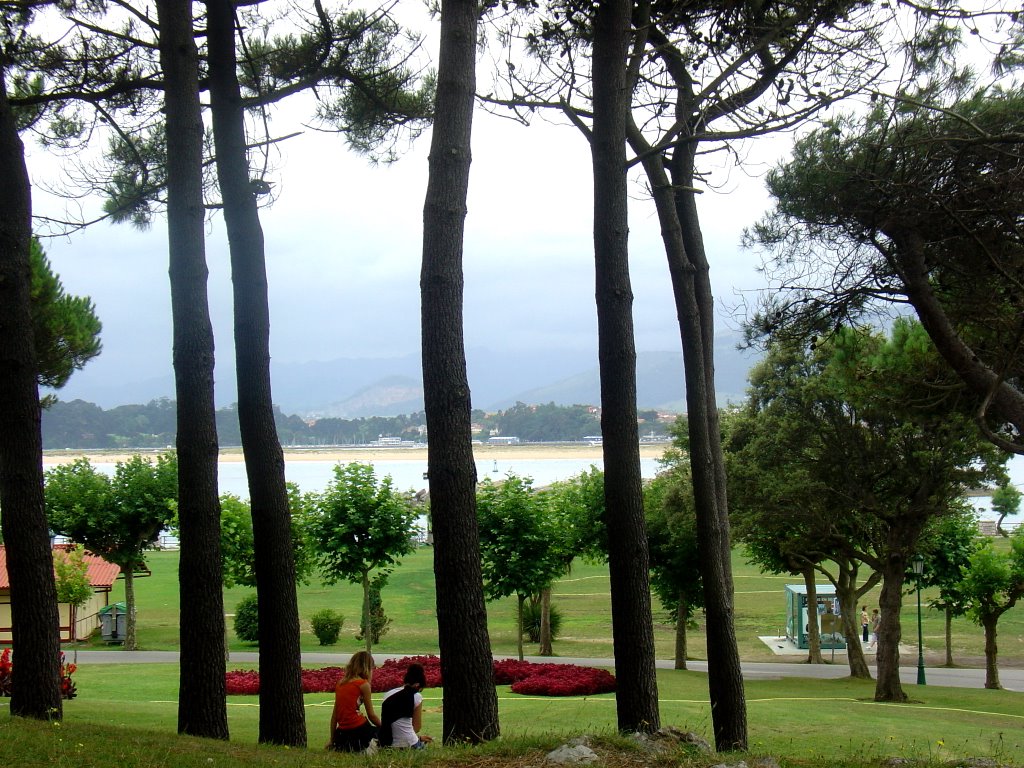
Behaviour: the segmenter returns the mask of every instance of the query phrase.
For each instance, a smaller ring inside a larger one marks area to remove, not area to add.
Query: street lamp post
[[[916,554],[912,560],[912,569],[916,580],[917,602],[918,644],[918,662],[917,685],[926,685],[925,669],[923,651],[922,615],[921,606],[921,585],[924,569],[924,559],[920,554]]]

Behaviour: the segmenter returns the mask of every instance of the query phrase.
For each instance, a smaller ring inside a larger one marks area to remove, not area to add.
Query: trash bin
[[[126,603],[118,602],[102,607],[99,611],[101,635],[102,639],[110,643],[124,643],[126,628]]]

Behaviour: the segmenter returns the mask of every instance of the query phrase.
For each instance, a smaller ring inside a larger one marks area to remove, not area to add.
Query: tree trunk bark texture
[[[443,679],[443,742],[478,742],[496,738],[500,731],[481,571],[476,503],[476,470],[472,451],[471,408],[463,335],[463,243],[471,154],[472,117],[475,99],[475,65],[478,13],[476,0],[443,0],[434,125],[430,150],[428,186],[425,199],[421,281],[421,322],[424,405],[431,446],[428,455],[428,476],[434,538],[434,563],[439,647]]]
[[[270,371],[270,321],[264,238],[250,177],[244,115],[237,75],[234,4],[229,0],[207,0],[210,90],[218,177],[229,241],[232,272],[234,332],[239,422],[253,517],[254,565],[259,603],[260,650],[275,662],[261,672],[259,742],[305,747],[307,736],[301,684],[300,632],[290,514],[282,452],[274,418]]]
[[[944,611],[945,617],[945,666],[950,667],[955,666],[952,650],[952,626],[953,612],[951,608],[947,606]]]
[[[545,587],[541,592],[540,622],[539,635],[539,655],[544,656],[553,656],[552,637],[550,617],[551,601],[551,591],[550,587]]]
[[[683,250],[667,252],[681,334],[684,360],[691,449],[691,461],[707,618],[707,640],[709,671],[709,687],[716,747],[719,751],[747,749],[748,739],[745,693],[735,630],[734,590],[731,566],[731,547],[724,461],[714,383],[713,339],[714,303],[710,282],[710,268],[706,258],[694,192],[681,191],[694,188],[694,159],[697,147],[693,144],[676,149],[670,167],[676,214],[683,242]]]
[[[807,663],[814,664],[824,664],[821,653],[820,640],[820,629],[818,624],[817,613],[816,571],[812,568],[804,571],[804,575],[807,606],[807,623],[806,630],[808,634],[808,643],[809,647]]]
[[[524,605],[527,596],[519,593],[517,596],[517,646],[518,660],[524,661],[524,644],[523,639],[524,627],[523,623]]]
[[[372,627],[371,623],[372,619],[370,587],[369,575],[369,571],[364,571],[361,577],[362,595],[363,593],[362,606],[362,619],[364,642],[364,648],[368,653],[372,652]]]
[[[0,404],[0,504],[11,595],[12,644],[18,661],[13,673],[10,714],[44,720],[61,720],[63,712],[60,691],[59,641],[57,601],[43,491],[41,419],[30,302],[31,192],[23,145],[7,97],[5,71],[0,61],[0,166],[5,172],[0,188]]]
[[[678,602],[676,618],[675,646],[674,651],[674,669],[681,670],[687,669],[687,657],[688,653],[687,644],[687,625],[688,603],[686,592],[680,591]]]
[[[880,620],[876,657],[877,677],[874,700],[878,701],[903,702],[908,698],[902,688],[899,673],[899,646],[901,639],[900,611],[902,602],[902,589],[906,564],[904,556],[897,554],[889,554],[884,563],[882,587],[879,599]]]
[[[631,99],[626,76],[632,3],[622,0],[601,3],[595,11],[593,53],[593,130],[591,140],[594,187],[594,243],[605,489],[605,521],[608,533],[614,655],[618,687],[616,695],[618,729],[624,732],[654,732],[660,727],[649,580],[648,555],[642,495],[636,403],[636,361],[632,313],[633,298],[628,267],[628,235],[626,155],[626,119]]]
[[[845,560],[840,558],[837,563],[838,571],[836,585],[837,596],[839,599],[847,651],[848,664],[851,677],[858,679],[871,679],[872,675],[868,666],[862,643],[862,634],[859,618],[858,606],[863,595],[869,591],[878,580],[870,579],[858,589],[857,584],[858,565],[856,560]]]
[[[129,566],[123,570],[126,614],[124,645],[124,650],[131,651],[137,650],[136,609],[136,604],[133,566]]]
[[[986,670],[985,689],[1001,689],[998,667],[997,628],[999,615],[986,615],[983,619],[983,624],[985,635],[985,658]]]
[[[228,738],[225,692],[224,617],[221,586],[220,521],[217,474],[218,449],[214,394],[214,340],[208,306],[204,232],[205,215],[202,173],[204,132],[199,99],[198,54],[194,41],[190,3],[158,0],[157,10],[160,27],[160,55],[165,81],[169,263],[173,328],[173,354],[177,407],[177,444],[179,479],[181,654],[178,717],[178,733],[224,739]]]
[[[724,467],[713,381],[713,298],[710,290],[709,273],[693,194],[674,191],[693,186],[694,147],[675,149],[668,176],[663,156],[649,152],[650,147],[631,118],[627,123],[627,133],[635,153],[640,157],[652,190],[666,252],[681,336],[685,375],[691,467],[707,621],[708,679],[716,746],[720,751],[745,750],[748,742],[744,685],[735,633],[730,541]]]

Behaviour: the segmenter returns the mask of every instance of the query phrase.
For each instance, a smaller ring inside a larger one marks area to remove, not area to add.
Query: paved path
[[[803,663],[768,662],[744,662],[742,666],[744,679],[780,679],[786,677],[803,677],[829,679],[848,677],[849,671],[844,660],[833,664],[815,665]],[[179,663],[179,652],[161,651],[84,650],[66,649],[69,659],[79,664],[128,663]],[[926,673],[927,684],[953,687],[984,688],[985,673],[983,669],[928,667]],[[613,659],[604,658],[527,657],[528,661],[540,663],[570,663],[588,666],[613,667]],[[302,655],[303,663],[308,664],[345,666],[351,654],[309,652]],[[1024,668],[1000,668],[1000,681],[1005,689],[1024,693]],[[229,665],[259,662],[259,652],[231,652]],[[917,675],[916,665],[901,667],[901,680],[906,685],[916,685]],[[707,672],[707,661],[689,661],[689,670]],[[392,658],[402,658],[408,654],[374,654],[378,662]],[[657,668],[672,669],[672,660],[657,660]]]

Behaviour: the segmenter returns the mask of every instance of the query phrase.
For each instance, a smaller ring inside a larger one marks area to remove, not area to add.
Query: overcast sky
[[[395,165],[377,167],[347,149],[340,135],[308,131],[283,145],[276,179],[277,203],[262,212],[270,284],[273,358],[283,362],[411,354],[419,350],[419,278],[422,210],[427,178],[428,131]],[[597,350],[591,227],[591,174],[588,145],[575,128],[538,121],[528,128],[478,109],[475,120],[465,251],[466,346],[519,350],[541,347]],[[69,238],[45,240],[44,245],[68,292],[92,296],[103,324],[103,354],[89,365],[89,375],[119,375],[129,364],[140,380],[171,372],[171,331],[166,232],[162,220],[147,232],[103,223]],[[758,257],[739,248],[741,230],[758,219],[767,204],[760,177],[765,164],[717,178],[722,188],[702,195],[699,201],[716,296],[722,308],[718,322],[720,331],[736,330],[723,305],[735,305],[735,291],[761,285],[754,268]],[[678,329],[658,222],[640,183],[634,183],[630,241],[637,350],[679,350]],[[232,369],[231,300],[228,254],[222,217],[215,216],[208,228],[207,255],[220,378]],[[30,172],[35,183],[35,208],[38,213],[56,213],[56,205],[41,189],[59,182],[39,147],[30,147]],[[300,109],[275,119],[274,128],[283,132]],[[85,201],[85,217],[98,215],[101,201]],[[789,145],[789,139],[774,139],[772,157]],[[480,83],[489,76],[482,61]]]

